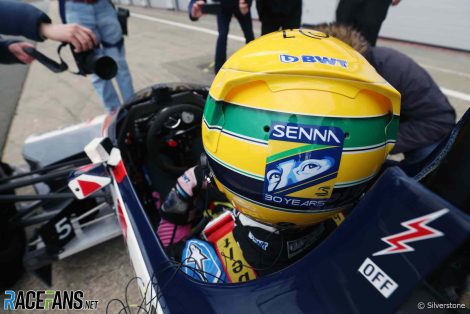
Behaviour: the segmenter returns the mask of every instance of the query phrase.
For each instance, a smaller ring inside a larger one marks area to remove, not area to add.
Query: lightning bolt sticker
[[[445,208],[433,213],[410,220],[401,223],[402,226],[409,230],[382,238],[380,239],[390,246],[373,254],[375,256],[409,252],[414,251],[414,248],[406,244],[408,243],[443,236],[444,233],[428,226],[429,223],[437,219],[447,213],[450,210]]]

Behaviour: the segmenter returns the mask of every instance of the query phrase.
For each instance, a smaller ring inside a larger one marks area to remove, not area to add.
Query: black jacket
[[[391,153],[405,153],[421,147],[425,144],[431,144],[436,142],[448,134],[455,123],[455,112],[446,97],[428,73],[409,57],[391,48],[383,47],[370,47],[365,54],[366,58],[381,76],[402,94],[401,105],[401,114],[397,142]]]
[[[43,39],[39,33],[39,26],[43,23],[51,23],[50,18],[45,13],[33,6],[28,4],[15,1],[5,0],[0,0],[0,34],[23,36],[36,41],[43,41]],[[0,63],[21,63],[17,58],[8,51],[8,46],[16,40],[4,40],[0,39]]]

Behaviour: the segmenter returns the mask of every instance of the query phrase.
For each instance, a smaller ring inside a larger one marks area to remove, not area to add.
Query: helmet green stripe
[[[269,129],[272,121],[301,124],[337,127],[341,128],[346,135],[344,146],[345,149],[355,148],[379,145],[391,140],[396,140],[396,134],[398,127],[399,117],[387,115],[376,117],[355,118],[335,117],[320,117],[276,112],[263,110],[262,114],[260,114],[261,109],[255,109],[232,104],[221,101],[215,101],[210,95],[206,103],[204,117],[209,126],[214,127],[222,128],[228,132],[255,139],[262,141],[267,141],[269,136]],[[378,129],[386,129],[386,134],[382,133],[372,133],[369,131]]]

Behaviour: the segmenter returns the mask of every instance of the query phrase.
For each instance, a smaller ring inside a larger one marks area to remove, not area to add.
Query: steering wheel
[[[178,104],[166,107],[156,114],[151,121],[147,135],[146,144],[149,161],[162,170],[178,176],[190,167],[196,165],[200,155],[203,151],[201,135],[201,126],[203,111],[203,107],[192,104]]]

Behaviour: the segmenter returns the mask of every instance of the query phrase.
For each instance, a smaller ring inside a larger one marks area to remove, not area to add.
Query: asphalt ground
[[[0,74],[2,78],[0,81],[1,108],[0,121],[0,159],[1,159],[3,148],[5,145],[12,118],[15,114],[16,108],[23,86],[28,70],[28,66],[24,65],[0,65]],[[9,79],[2,79],[7,78]]]
[[[214,16],[206,16],[196,23],[190,22],[186,13],[136,7],[129,7],[133,15],[128,22],[130,35],[126,40],[127,59],[133,76],[135,89],[138,90],[153,84],[168,82],[187,82],[205,84],[210,84],[214,76],[208,66],[213,60],[216,37],[216,21]],[[105,112],[88,79],[67,73],[55,74],[50,72],[38,63],[34,63],[30,68],[10,131],[3,157],[4,161],[17,165],[21,163],[21,152],[22,144],[29,135],[63,127],[83,121]],[[104,313],[108,302],[114,298],[124,299],[125,288],[134,275],[123,239],[119,237],[110,241],[56,263],[53,267],[53,290],[83,290],[87,299],[99,300],[98,312]],[[470,105],[470,54],[380,39],[378,44],[393,47],[409,55],[425,67],[449,96],[450,101],[460,117]],[[240,27],[236,21],[232,21],[228,52],[228,56],[244,44]],[[49,288],[30,274],[25,274],[13,290],[28,290]],[[38,49],[51,57],[56,58],[57,44],[52,42],[38,43]],[[139,296],[135,284],[130,284],[130,303],[137,304]],[[52,1],[49,12],[54,21],[58,21],[57,4]],[[259,35],[260,23],[254,22],[255,35]],[[112,313],[120,311],[115,304]],[[65,59],[72,64],[70,55]]]
[[[15,114],[17,105],[22,92],[23,86],[28,72],[29,66],[27,65],[16,64],[12,65],[4,65],[0,64],[0,97],[1,101],[0,128],[0,159],[1,159],[4,146],[5,146],[12,119]],[[41,9],[46,11],[48,6],[48,2],[42,1],[27,1]],[[19,39],[29,41],[29,40],[20,37],[8,36],[1,36],[6,39]]]

